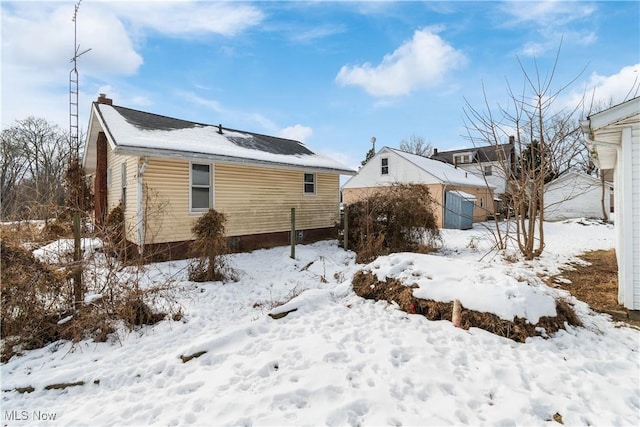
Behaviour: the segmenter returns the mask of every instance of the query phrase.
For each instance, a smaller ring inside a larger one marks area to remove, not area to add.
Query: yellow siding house
[[[162,252],[166,258],[186,257],[189,243],[193,238],[191,227],[202,214],[212,208],[226,215],[226,233],[234,251],[287,244],[291,227],[290,211],[294,208],[299,241],[307,242],[333,237],[334,227],[338,220],[340,175],[354,175],[354,171],[329,158],[317,154],[298,141],[181,120],[113,105],[111,100],[102,94],[92,106],[83,163],[86,172],[93,177],[95,196],[95,222],[102,225],[107,214],[121,203],[124,209],[126,238],[141,251]]]

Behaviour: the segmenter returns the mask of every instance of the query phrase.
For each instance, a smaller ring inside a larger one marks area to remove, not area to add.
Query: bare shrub
[[[86,180],[86,173],[79,160],[80,159],[74,158],[70,162],[64,176],[65,196],[65,203],[68,209],[75,210],[86,213],[93,209],[93,193]]]
[[[27,349],[39,347],[58,338],[59,334],[57,323],[64,315],[65,306],[64,281],[53,269],[35,259],[30,252],[17,246],[10,246],[2,239],[1,246],[1,258],[2,268],[0,273],[2,294],[1,319],[1,335],[3,340],[2,361],[6,360],[15,352],[14,347]]]
[[[151,325],[157,323],[165,318],[166,314],[162,313],[154,312],[150,306],[144,301],[145,293],[143,292],[129,292],[123,300],[122,303],[117,305],[118,317],[124,320],[131,326]]]
[[[221,281],[234,278],[233,272],[226,262],[225,255],[229,253],[225,231],[225,226],[226,218],[223,214],[213,209],[209,209],[209,211],[198,219],[192,228],[192,231],[196,237],[192,247],[192,255],[196,258],[189,268],[189,279],[196,282],[215,281]]]
[[[68,282],[70,275],[77,267],[77,263],[61,256],[59,263],[52,265],[37,260],[25,246],[32,234],[30,227],[21,234],[17,231],[11,232],[11,239],[2,238],[0,251],[2,268],[0,277],[2,302],[1,311],[2,363],[24,350],[38,348],[58,340],[68,340],[75,342],[86,339],[102,342],[112,337],[117,338],[116,331],[123,331],[120,324],[131,330],[137,326],[154,324],[163,319],[169,314],[180,314],[180,307],[175,298],[175,290],[171,279],[149,282],[143,265],[125,265],[109,253],[95,252],[83,260],[83,283],[86,287],[86,297],[82,303],[74,307],[71,289]]]
[[[430,194],[427,186],[416,184],[394,184],[363,199],[348,206],[348,245],[357,252],[357,263],[370,262],[378,256],[394,252],[402,252],[407,251],[425,253],[434,251],[440,240],[440,234],[432,207],[434,202]]]
[[[63,219],[55,219],[53,220],[47,221],[42,231],[42,236],[48,240],[54,240],[63,237],[71,237],[71,227],[70,222]]]
[[[122,203],[120,203],[107,214],[102,232],[103,237],[105,244],[105,251],[108,253],[115,254],[121,261],[128,261],[135,251],[129,251],[129,246],[126,240],[125,217]]]

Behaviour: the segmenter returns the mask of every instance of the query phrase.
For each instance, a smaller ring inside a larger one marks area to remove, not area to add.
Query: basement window
[[[311,195],[316,193],[316,175],[313,173],[305,173],[304,176],[304,194]]]
[[[191,189],[190,196],[190,206],[192,212],[206,212],[212,205],[212,173],[210,164],[200,164],[192,163],[190,171],[190,185]]]

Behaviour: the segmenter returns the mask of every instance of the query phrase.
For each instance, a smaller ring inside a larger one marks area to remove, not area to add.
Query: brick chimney
[[[433,152],[432,156],[437,156],[438,154],[438,150],[437,148],[433,148]]]
[[[103,225],[106,217],[107,203],[107,155],[108,145],[106,136],[104,132],[99,132],[97,137],[96,146],[96,171],[94,185],[95,190],[94,195],[94,208],[95,222],[99,225]]]
[[[512,134],[510,137],[509,135],[509,144],[514,144],[515,142],[515,138]]]
[[[112,105],[112,99],[106,97],[106,94],[102,93],[101,93],[97,99],[97,103],[109,105]]]

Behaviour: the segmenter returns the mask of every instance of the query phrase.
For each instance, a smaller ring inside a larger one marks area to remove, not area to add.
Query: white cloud
[[[81,109],[97,95],[89,87],[108,82],[113,86],[120,86],[113,81],[120,76],[129,76],[137,73],[144,61],[140,49],[148,32],[162,33],[170,37],[200,36],[206,34],[235,35],[260,22],[264,18],[260,10],[247,4],[184,1],[120,2],[96,1],[82,3],[77,16],[77,42],[80,46],[79,52],[92,48],[78,59],[81,88],[80,99]],[[30,2],[2,2],[0,15],[2,78],[2,126],[32,114],[62,125],[68,124],[70,59],[74,56],[74,3],[66,1]],[[129,93],[135,105],[149,105],[143,94]],[[115,88],[107,93],[114,94]],[[215,110],[216,105],[208,105]]]
[[[44,69],[43,78],[53,68],[71,70],[70,60],[74,54],[74,26],[71,18],[73,9],[66,5],[57,4],[53,7],[44,6],[40,3],[27,3],[33,7],[29,9],[24,7],[14,9],[2,7],[2,63],[27,68],[35,71]],[[90,74],[133,74],[143,62],[142,57],[136,52],[124,26],[116,16],[101,7],[84,7],[77,19],[77,41],[80,46],[79,53],[91,47],[91,51],[80,57],[79,62],[84,66],[83,72]],[[32,13],[33,9],[41,9],[36,13]]]
[[[345,27],[342,25],[331,24],[329,25],[323,25],[311,28],[312,29],[293,29],[292,40],[299,43],[304,43],[311,42],[331,36],[337,34],[345,32]]]
[[[501,10],[509,16],[502,25],[511,28],[518,28],[524,33],[531,31],[535,40],[527,41],[519,51],[520,54],[527,56],[539,56],[557,49],[561,39],[566,44],[573,44],[583,46],[591,45],[597,41],[597,34],[592,31],[591,19],[598,9],[594,5],[585,2],[556,0],[545,0],[534,2],[522,2],[512,1],[503,3]],[[586,30],[580,27],[580,23],[587,23]]]
[[[211,33],[227,36],[234,36],[260,23],[264,18],[263,12],[254,6],[244,3],[188,1],[155,1],[150,8],[150,2],[115,2],[109,3],[111,8],[120,16],[134,26],[172,36],[184,36],[188,37]]]
[[[224,108],[220,102],[216,100],[212,99],[208,99],[200,96],[191,92],[177,90],[173,92],[180,98],[186,101],[190,104],[198,105],[206,109],[222,115],[227,114],[228,110]]]
[[[299,124],[295,124],[297,125],[287,127],[282,129],[278,132],[278,136],[284,138],[295,140],[303,143],[309,139],[313,133],[312,128]]]
[[[426,28],[414,32],[413,38],[402,45],[392,53],[385,55],[381,63],[375,67],[368,63],[358,66],[342,66],[335,80],[340,84],[360,86],[373,96],[393,96],[406,95],[418,88],[432,87],[441,83],[449,71],[461,67],[467,62],[463,53],[455,49],[441,38],[435,28]]]
[[[571,110],[582,105],[584,110],[580,113],[584,116],[630,99],[634,97],[640,96],[640,63],[623,67],[617,73],[607,76],[594,73],[585,81],[575,86],[580,88],[573,90],[558,100],[558,105],[564,109]]]
[[[528,2],[508,1],[503,3],[502,10],[513,18],[506,23],[511,26],[517,26],[527,23],[545,27],[562,27],[572,22],[589,17],[595,13],[596,7],[592,4],[574,1],[558,0],[542,0],[533,2],[527,1]]]
[[[592,74],[585,85],[585,91],[588,105],[593,97],[594,104],[604,104],[603,106],[614,105],[629,99],[640,95],[640,63],[634,65],[623,67],[618,73],[608,76],[603,76],[596,73]],[[574,99],[578,99],[582,95],[574,94]]]

